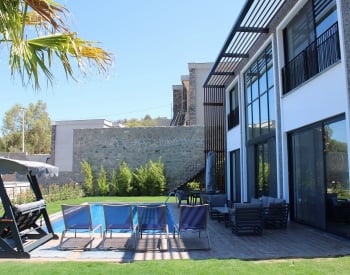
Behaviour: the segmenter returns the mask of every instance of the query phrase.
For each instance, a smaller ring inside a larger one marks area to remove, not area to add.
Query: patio
[[[89,251],[62,251],[57,249],[59,240],[52,240],[31,252],[31,258],[29,261],[62,261],[66,260],[75,261],[103,261],[130,262],[142,260],[202,259],[214,258],[219,259],[235,258],[245,260],[261,260],[291,258],[312,258],[335,257],[339,256],[350,255],[350,240],[341,238],[309,227],[294,223],[289,223],[287,229],[272,230],[264,230],[263,236],[238,236],[232,233],[230,227],[225,227],[223,222],[220,223],[216,220],[209,219],[209,230],[211,242],[211,250],[192,250],[184,251],[180,249],[184,246],[194,248],[200,248],[201,243],[192,243],[190,244],[178,242],[172,238],[172,234],[169,235],[169,245],[167,251],[152,250],[148,251],[104,251],[94,248]],[[175,222],[178,220],[178,208],[176,204],[170,203],[168,205]],[[154,238],[144,238],[139,244],[140,246],[149,247],[154,245]],[[93,243],[93,247],[97,246],[102,239],[96,238]]]

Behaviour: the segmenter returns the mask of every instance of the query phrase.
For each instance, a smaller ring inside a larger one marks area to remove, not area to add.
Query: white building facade
[[[298,0],[272,1],[256,0],[246,2],[209,75],[204,84],[207,93],[225,92],[226,191],[230,200],[246,202],[264,195],[283,198],[290,203],[290,219],[317,228],[344,236],[350,237],[349,139],[350,135],[349,105],[349,64],[350,2],[345,0]]]

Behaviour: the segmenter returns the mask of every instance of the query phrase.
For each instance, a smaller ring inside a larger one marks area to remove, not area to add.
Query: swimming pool
[[[102,229],[105,230],[105,225],[104,216],[103,205],[101,204],[90,204],[90,207],[92,219],[93,224],[102,224]],[[65,227],[64,226],[64,222],[62,217],[57,220],[51,222],[53,229],[54,233],[62,233]],[[174,222],[169,210],[168,206],[166,206],[167,208],[167,218],[168,228],[169,232],[173,232],[173,228]],[[133,213],[133,220],[134,224],[138,224],[138,219],[137,214],[136,205],[132,205]],[[154,205],[156,204],[151,204]]]

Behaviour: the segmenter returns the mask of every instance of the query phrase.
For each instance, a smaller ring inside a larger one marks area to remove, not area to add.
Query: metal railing
[[[287,93],[298,86],[335,63],[341,58],[339,40],[338,23],[335,23],[312,43],[286,65],[282,70],[283,90],[283,94]]]

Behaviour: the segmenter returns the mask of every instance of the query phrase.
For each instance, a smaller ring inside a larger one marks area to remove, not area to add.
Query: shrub
[[[147,182],[147,170],[143,166],[136,168],[134,173],[133,174],[133,194],[136,195],[146,195],[147,193],[146,180]]]
[[[145,185],[147,189],[148,190],[147,195],[162,195],[165,193],[166,187],[166,179],[164,173],[165,168],[164,167],[164,163],[162,163],[160,159],[157,162],[149,161],[146,166],[147,172],[147,179],[145,183]]]
[[[128,195],[132,193],[132,186],[133,174],[131,170],[124,160],[120,165],[118,174],[117,179],[119,190],[119,195],[123,196]]]
[[[99,194],[101,196],[105,196],[108,194],[109,190],[109,185],[107,179],[107,175],[106,171],[102,165],[101,164],[100,170],[99,177],[97,180],[97,185],[98,189],[97,194]]]
[[[85,193],[86,196],[93,196],[95,192],[93,183],[94,181],[92,169],[91,165],[86,161],[82,161],[81,163],[82,173],[83,173],[85,178],[83,184],[83,189]]]
[[[113,169],[112,172],[110,181],[109,186],[109,195],[111,196],[115,196],[119,194],[119,190],[117,178],[117,173],[115,169]]]
[[[187,185],[188,190],[200,190],[201,186],[201,183],[199,182],[191,181],[193,182],[188,182]]]
[[[138,195],[149,195],[153,196],[158,195],[163,195],[166,189],[166,179],[164,173],[164,165],[160,159],[157,163],[150,160],[144,167],[142,166],[136,169],[134,176],[134,186],[139,189]]]

